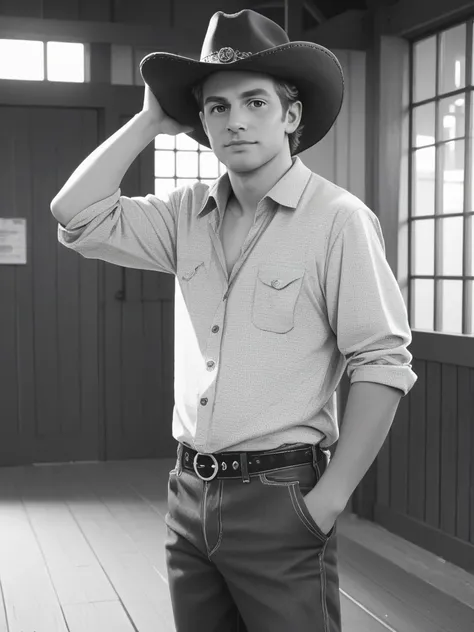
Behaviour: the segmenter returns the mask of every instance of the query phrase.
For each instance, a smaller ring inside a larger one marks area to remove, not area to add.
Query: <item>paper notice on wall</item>
[[[26,264],[27,260],[26,245],[27,247],[26,236],[26,218],[0,218],[0,264]]]

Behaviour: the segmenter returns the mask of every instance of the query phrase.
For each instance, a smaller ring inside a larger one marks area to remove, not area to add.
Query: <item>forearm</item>
[[[92,204],[111,195],[119,186],[126,172],[136,157],[154,138],[159,132],[156,123],[152,122],[148,115],[142,111],[136,115],[92,152],[75,170],[51,203],[51,211],[56,219],[66,225],[77,213]]]
[[[398,389],[372,382],[355,382],[350,387],[339,439],[335,453],[323,475],[310,495],[314,492],[318,497],[326,499],[342,512],[353,492],[377,456],[387,436],[396,413],[403,392]]]

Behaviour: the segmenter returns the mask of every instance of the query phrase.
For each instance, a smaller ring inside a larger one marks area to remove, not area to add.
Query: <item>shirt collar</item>
[[[311,175],[311,171],[304,164],[298,156],[294,157],[292,166],[268,192],[265,197],[269,197],[278,204],[295,210]],[[215,181],[209,189],[207,197],[198,212],[198,217],[202,217],[217,207],[223,213],[230,194],[231,188],[230,180],[227,171]]]

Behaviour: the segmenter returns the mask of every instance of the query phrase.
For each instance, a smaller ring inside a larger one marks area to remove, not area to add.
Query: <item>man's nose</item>
[[[242,112],[238,111],[231,111],[228,118],[227,127],[228,130],[234,132],[247,129],[247,124],[244,119]]]

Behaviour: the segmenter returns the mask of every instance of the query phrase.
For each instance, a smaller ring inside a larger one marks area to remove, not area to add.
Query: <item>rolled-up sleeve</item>
[[[150,194],[145,197],[122,197],[120,188],[110,196],[93,204],[79,212],[66,226],[58,224],[58,240],[62,245],[79,253],[86,258],[99,259],[124,267],[157,271],[176,275],[176,255],[177,209],[179,208],[178,191],[174,191],[167,200],[161,200]]]
[[[358,381],[376,382],[400,389],[406,396],[417,380],[417,376],[411,368],[412,355],[407,348],[411,343],[412,338],[405,304],[397,281],[386,259],[384,239],[378,218],[370,209],[362,208],[352,212],[343,225],[329,250],[326,262],[325,287],[328,316],[331,327],[336,336],[339,350],[347,360],[347,373],[351,384]]]

